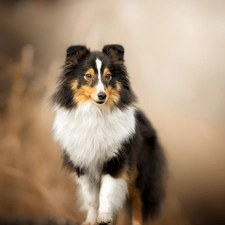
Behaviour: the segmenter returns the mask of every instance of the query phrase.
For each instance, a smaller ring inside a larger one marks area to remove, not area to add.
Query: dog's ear
[[[67,49],[66,62],[65,60],[66,65],[73,65],[79,62],[80,61],[82,61],[86,56],[90,54],[90,50],[86,48],[86,46],[81,45],[77,45],[75,46],[71,46]]]
[[[111,45],[105,45],[103,48],[102,52],[110,57],[112,60],[122,62],[124,61],[124,50],[123,46],[115,44]]]

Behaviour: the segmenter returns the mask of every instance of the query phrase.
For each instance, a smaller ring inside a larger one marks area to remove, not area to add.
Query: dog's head
[[[124,48],[120,45],[107,45],[103,47],[102,51],[95,51],[91,52],[86,46],[79,45],[75,46],[72,46],[68,48],[63,72],[59,79],[59,86],[53,98],[55,102],[67,108],[75,107],[88,101],[90,101],[94,104],[100,107],[122,107],[131,104],[135,98],[130,86],[129,78],[124,63]]]

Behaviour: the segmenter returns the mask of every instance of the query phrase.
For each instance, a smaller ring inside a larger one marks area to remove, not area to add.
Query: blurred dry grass
[[[223,1],[180,0],[166,1],[161,0],[145,1],[107,1],[103,3],[99,1],[39,1],[15,0],[4,4],[0,2],[0,150],[0,215],[10,214],[60,216],[80,221],[82,217],[77,210],[75,202],[75,186],[61,167],[61,160],[59,148],[52,140],[51,134],[52,114],[48,101],[55,83],[55,78],[59,74],[66,48],[72,44],[86,44],[93,49],[100,49],[106,43],[121,43],[125,47],[127,64],[133,86],[139,98],[139,104],[150,117],[158,132],[166,151],[170,167],[170,179],[167,200],[162,218],[154,223],[158,225],[171,224],[193,225],[224,224],[225,218],[225,138],[225,63],[225,5]],[[123,214],[119,222],[121,225],[126,216]]]
[[[2,101],[3,106],[1,111],[0,172],[0,194],[1,192],[0,210],[1,214],[44,215],[56,215],[71,218],[77,217],[79,220],[79,212],[77,212],[74,204],[75,198],[75,194],[71,194],[74,187],[72,183],[67,177],[61,166],[61,160],[60,153],[56,146],[53,142],[51,136],[51,123],[52,119],[45,95],[49,84],[47,80],[48,74],[43,76],[44,72],[33,66],[32,61],[26,60],[32,58],[31,51],[33,51],[32,46],[25,46],[19,54],[17,62],[10,59],[5,58],[1,66],[1,96],[4,101]]]

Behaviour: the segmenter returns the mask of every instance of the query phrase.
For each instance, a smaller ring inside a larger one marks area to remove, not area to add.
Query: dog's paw
[[[108,213],[103,213],[99,214],[97,221],[98,224],[100,225],[104,225],[108,224],[112,222],[112,216]]]
[[[97,223],[85,222],[84,222],[80,225],[97,225]]]

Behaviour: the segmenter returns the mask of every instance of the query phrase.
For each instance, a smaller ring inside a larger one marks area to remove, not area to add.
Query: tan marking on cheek
[[[76,80],[74,80],[71,85],[71,89],[74,91],[76,91],[78,85],[78,81]]]
[[[75,103],[79,104],[82,103],[87,102],[85,101],[91,100],[89,99],[93,97],[92,96],[96,93],[96,89],[94,88],[92,88],[86,85],[83,86],[77,90],[76,90],[73,98]]]
[[[120,98],[120,93],[119,93],[121,89],[121,85],[118,81],[115,86],[115,88],[112,88],[110,85],[107,89],[106,87],[106,93],[108,97],[108,99],[106,103],[106,105],[107,105],[111,107],[115,106],[115,104],[117,104],[119,102]]]
[[[78,89],[75,93],[73,98],[75,103],[79,103],[77,104],[82,103],[83,103],[89,99],[89,98],[84,88],[79,88],[81,89]]]

